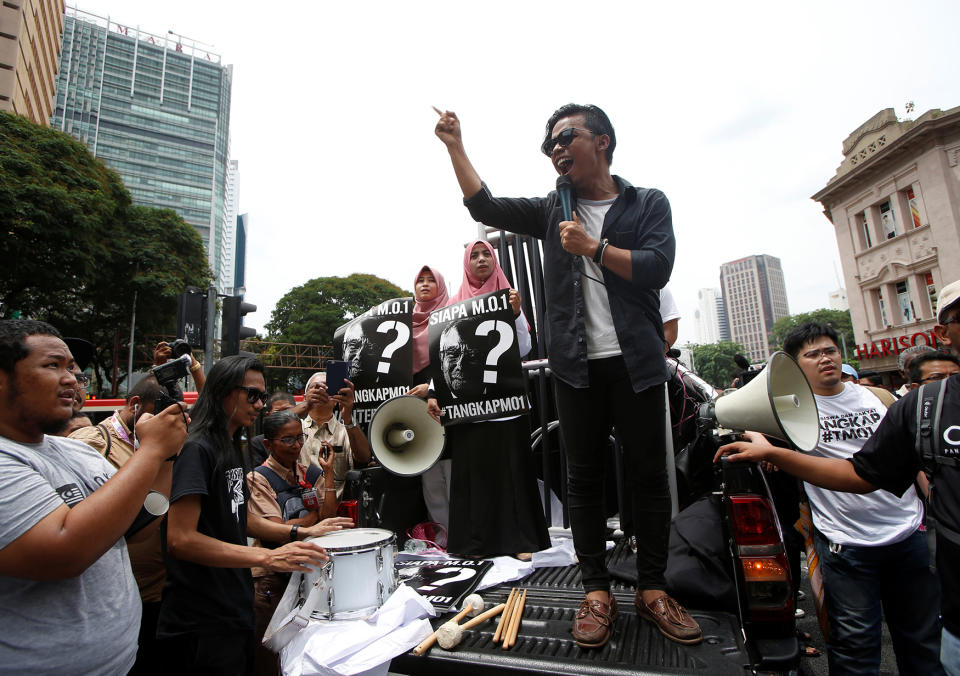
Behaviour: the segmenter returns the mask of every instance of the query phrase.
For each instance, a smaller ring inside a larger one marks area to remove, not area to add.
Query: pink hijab
[[[457,293],[450,299],[449,304],[495,291],[512,288],[503,271],[495,254],[495,250],[489,242],[482,240],[475,240],[466,246],[463,265],[464,273],[461,285]],[[469,265],[471,252],[478,243],[483,245],[490,253],[495,266],[493,272],[486,280],[482,281],[471,272]],[[528,329],[530,325],[524,316]]]
[[[438,287],[437,294],[433,299],[423,302],[417,301],[414,306],[412,323],[414,351],[413,356],[413,372],[417,373],[429,364],[428,322],[431,311],[447,306],[450,302],[445,281],[442,275],[430,266],[424,265],[417,274],[414,283],[424,271],[428,271],[433,275]]]
[[[499,290],[512,288],[501,268],[492,245],[482,240],[475,240],[466,247],[463,265],[464,273],[461,285],[456,295],[449,300],[450,304]],[[495,267],[493,273],[483,282],[471,272],[469,264],[471,253],[478,242],[490,251]]]

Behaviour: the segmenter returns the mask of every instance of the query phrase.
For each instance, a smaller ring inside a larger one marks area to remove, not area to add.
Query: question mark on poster
[[[513,333],[510,325],[506,322],[498,320],[486,320],[479,325],[476,330],[476,336],[485,336],[496,330],[500,339],[497,344],[487,355],[485,364],[492,370],[484,370],[483,383],[493,384],[497,382],[497,364],[500,358],[509,348],[513,341]]]
[[[382,361],[378,363],[377,373],[388,373],[390,368],[390,360],[396,350],[406,344],[410,337],[410,329],[404,322],[388,320],[381,323],[377,328],[377,332],[386,334],[392,331],[397,331],[397,336],[386,347],[383,351],[381,357]]]
[[[457,581],[469,579],[476,574],[476,570],[467,568],[447,567],[434,571],[437,573],[458,573],[450,577],[442,578],[439,580],[435,580],[433,584],[418,587],[418,591],[431,591],[435,590],[439,587],[447,585]]]

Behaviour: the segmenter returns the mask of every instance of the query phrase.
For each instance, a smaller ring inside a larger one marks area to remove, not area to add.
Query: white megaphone
[[[372,450],[378,462],[391,473],[401,476],[417,476],[432,467],[442,454],[445,441],[445,429],[428,414],[426,402],[418,397],[405,395],[388,400],[380,405],[371,419],[368,436]]]
[[[763,371],[746,385],[731,394],[719,397],[701,407],[701,417],[714,418],[723,428],[754,431],[786,440],[802,451],[812,451],[817,445],[819,438],[819,417],[815,398],[808,382],[796,361],[785,352],[779,351],[772,355]]]

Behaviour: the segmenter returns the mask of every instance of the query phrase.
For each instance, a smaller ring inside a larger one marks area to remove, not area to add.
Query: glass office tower
[[[174,34],[158,35],[69,7],[66,13],[54,112],[50,124],[84,142],[99,159],[118,172],[136,204],[174,209],[201,234],[214,277],[220,282],[223,268],[234,268],[224,263],[224,228],[233,226],[237,213],[228,214],[227,187],[232,66],[222,66],[220,57],[197,43]]]

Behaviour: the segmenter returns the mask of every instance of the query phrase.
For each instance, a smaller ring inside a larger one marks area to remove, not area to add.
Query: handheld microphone
[[[572,181],[568,176],[562,175],[556,179],[556,189],[560,198],[564,221],[573,221],[572,208]]]

